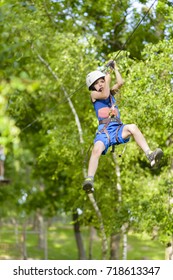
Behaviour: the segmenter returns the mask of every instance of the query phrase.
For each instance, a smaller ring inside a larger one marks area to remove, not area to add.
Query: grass
[[[165,249],[163,245],[159,242],[155,240],[154,241],[150,239],[149,238],[148,236],[142,237],[139,235],[132,233],[128,235],[128,251],[127,256],[128,254],[128,260],[164,260],[165,256]]]
[[[78,260],[78,253],[74,236],[73,229],[71,226],[66,227],[55,226],[51,226],[47,234],[47,258],[50,260]],[[164,260],[164,253],[165,247],[156,240],[152,240],[146,235],[141,236],[141,235],[130,233],[128,236],[128,243],[127,260]],[[0,229],[0,259],[22,259],[21,232],[19,232],[18,241],[18,247],[16,244],[16,237],[12,226],[6,226]],[[45,259],[45,250],[38,247],[38,234],[32,231],[28,227],[26,236],[27,256],[28,259],[35,259],[41,260]],[[101,260],[101,242],[99,238],[93,242],[93,259],[97,260]],[[88,256],[89,239],[88,235],[88,231],[85,227],[82,231],[82,235],[87,256]]]

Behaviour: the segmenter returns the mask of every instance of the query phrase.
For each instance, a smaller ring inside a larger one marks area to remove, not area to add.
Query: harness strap
[[[121,120],[117,117],[115,115],[114,117],[108,118],[102,119],[104,120],[99,120],[99,125],[102,124],[109,124],[111,122],[119,122],[117,123],[122,124]]]
[[[118,140],[118,133],[120,129],[123,124],[119,118],[114,116],[115,117],[110,118],[106,118],[102,120],[99,121],[99,124],[105,124],[103,128],[99,131],[98,132],[100,135],[103,131],[105,133],[107,137],[109,142],[110,142],[110,138],[109,134],[107,130],[107,128],[110,122],[118,122],[119,125],[116,131],[116,135],[115,136],[117,143],[117,145],[120,144]],[[112,145],[112,153],[114,150],[114,145]]]
[[[108,139],[108,140],[110,144],[110,138],[109,134],[107,130],[108,125],[112,122],[117,122],[119,125],[116,131],[115,139],[116,139],[117,144],[112,145],[112,152],[114,152],[114,146],[120,144],[118,140],[118,133],[123,124],[120,119],[120,118],[116,117],[118,116],[112,115],[111,117],[100,120],[99,121],[99,125],[102,124],[104,124],[104,126],[100,131],[96,132],[100,134],[103,133],[105,133]],[[110,96],[111,108],[114,105],[113,102],[111,94]]]
[[[123,124],[120,124],[117,129],[116,132],[115,138],[116,138],[117,143],[119,143],[118,138],[118,133]]]
[[[109,142],[110,142],[110,138],[109,134],[107,130],[108,124],[109,126],[110,121],[108,121],[103,124],[105,124],[103,128],[99,131],[98,132],[100,135],[103,131],[105,133],[107,137]],[[110,119],[109,117],[108,120]],[[99,123],[100,125],[100,120]]]

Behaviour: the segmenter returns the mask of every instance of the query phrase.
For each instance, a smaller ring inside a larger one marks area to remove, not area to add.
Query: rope
[[[132,32],[129,36],[126,41],[122,46],[120,50],[119,50],[114,58],[115,59],[117,58],[120,53],[124,48],[130,40],[138,28],[141,24],[142,22],[146,17],[149,13],[151,9],[157,0],[154,0],[154,1],[148,9],[142,18],[137,24],[135,28],[134,28]]]

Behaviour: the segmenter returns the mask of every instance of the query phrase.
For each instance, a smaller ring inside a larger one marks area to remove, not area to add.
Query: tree
[[[44,216],[51,216],[56,215],[58,211],[72,212],[79,207],[84,210],[80,218],[80,223],[93,226],[99,228],[98,218],[91,205],[81,188],[83,177],[83,167],[87,157],[87,151],[93,140],[93,136],[97,127],[97,123],[88,95],[85,85],[85,77],[87,73],[98,66],[103,66],[108,59],[118,57],[118,64],[126,82],[121,92],[122,98],[120,105],[124,123],[129,122],[136,122],[142,129],[145,124],[145,135],[153,147],[159,144],[164,150],[166,156],[164,164],[160,171],[150,171],[146,161],[133,142],[129,144],[122,158],[118,162],[121,171],[122,203],[118,203],[118,196],[116,190],[117,178],[113,161],[109,155],[102,158],[96,177],[95,186],[96,190],[95,197],[102,215],[103,223],[107,238],[114,233],[119,233],[121,227],[127,222],[130,227],[141,232],[144,229],[150,233],[155,225],[159,226],[161,234],[160,240],[169,233],[172,225],[169,219],[167,204],[168,191],[166,178],[169,173],[169,162],[172,158],[171,149],[165,143],[170,134],[172,127],[171,115],[172,109],[171,46],[172,40],[163,40],[156,44],[147,44],[143,53],[139,53],[138,40],[140,35],[140,52],[143,48],[145,36],[147,42],[151,41],[155,43],[163,37],[163,31],[157,37],[148,35],[153,33],[152,28],[148,22],[152,20],[155,24],[155,13],[164,19],[166,36],[171,39],[170,23],[172,7],[171,3],[165,4],[159,0],[156,10],[149,15],[149,19],[138,28],[144,32],[133,37],[133,41],[125,47],[130,51],[130,59],[127,52],[120,50],[123,44],[129,36],[129,28],[125,29],[127,18],[123,12],[128,10],[128,1],[123,1],[123,7],[118,6],[118,12],[110,14],[110,10],[115,3],[98,1],[90,10],[88,2],[76,1],[26,1],[15,4],[16,1],[5,1],[1,7],[2,20],[8,23],[0,26],[3,42],[0,49],[1,69],[1,86],[3,85],[4,98],[9,101],[3,114],[3,118],[8,117],[20,133],[20,146],[16,149],[17,153],[13,154],[13,148],[9,145],[9,174],[12,179],[12,184],[6,192],[10,196],[13,192],[13,201],[16,206],[16,212],[26,216],[40,208]],[[80,139],[74,115],[69,105],[68,98],[69,96],[80,121],[83,134],[84,143],[80,144]],[[116,33],[112,31],[114,22],[118,17]],[[139,20],[138,11],[134,15],[134,23]],[[117,36],[118,46],[114,46],[114,36]],[[133,45],[137,45],[136,51],[132,55]],[[131,57],[141,57],[143,60],[135,60]],[[123,147],[117,147],[116,152],[122,151]],[[81,157],[81,150],[86,151]],[[98,15],[98,4],[101,9]],[[167,11],[166,17],[162,11]],[[164,105],[164,120],[162,115]],[[1,193],[3,200],[5,193]],[[63,88],[67,92],[65,96]]]

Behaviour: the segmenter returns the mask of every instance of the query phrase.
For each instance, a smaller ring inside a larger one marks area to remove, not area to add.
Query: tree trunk
[[[22,250],[22,258],[25,260],[27,260],[27,253],[26,238],[26,222],[24,222],[23,227],[21,238]]]
[[[125,223],[121,228],[119,234],[112,234],[111,236],[110,257],[111,261],[113,259],[119,259],[119,251],[120,245],[119,247],[121,237],[123,232],[123,260],[126,260],[127,258],[127,235],[128,223]],[[121,178],[121,174],[119,165],[117,159],[115,151],[113,154],[112,154],[115,165],[115,171],[117,178],[116,190],[118,194],[118,202],[121,203],[122,199],[122,193]],[[123,152],[124,154],[125,148],[126,146],[125,145]],[[112,251],[115,250],[114,252]],[[115,211],[117,211],[116,209]]]
[[[167,245],[167,247],[165,251],[165,260],[173,260],[173,239],[171,243],[170,241]]]
[[[122,258],[123,260],[127,260],[127,245],[128,247],[127,236],[126,231],[123,230],[123,254]]]
[[[86,256],[84,247],[81,234],[80,229],[80,224],[78,218],[78,213],[74,211],[73,214],[74,231],[76,242],[78,250],[78,256],[79,260],[86,260]]]
[[[18,224],[15,218],[12,218],[12,223],[14,226],[15,241],[16,245],[16,249],[20,248],[19,247],[19,237]]]
[[[89,260],[92,260],[92,255],[93,243],[94,239],[98,238],[97,237],[96,229],[92,226],[90,226],[89,230],[90,228],[89,241]]]
[[[102,240],[102,259],[105,260],[106,260],[107,256],[107,250],[108,248],[106,235],[103,222],[102,217],[102,215],[96,201],[95,200],[95,199],[92,193],[88,194],[88,196],[94,208],[98,218],[99,222],[100,229]]]
[[[121,234],[115,234],[117,235],[112,234],[111,236],[110,245],[110,259],[113,260],[119,260],[119,250],[120,246]]]
[[[173,230],[172,232],[172,237],[170,236],[171,241],[170,239],[170,241],[167,245],[165,251],[165,259],[168,260],[173,260]],[[169,199],[169,205],[170,213],[169,213],[172,217],[173,215],[173,206],[172,208],[173,204],[173,189],[169,192],[171,193]]]
[[[37,219],[38,223],[38,245],[39,249],[44,249],[45,242],[44,237],[44,219],[40,209],[37,209],[36,214]]]
[[[45,223],[44,230],[44,259],[47,260],[48,260],[48,244],[47,229],[47,223]]]
[[[173,214],[173,190],[172,186],[173,170],[173,158],[169,159],[171,160],[170,169],[170,173],[168,179],[170,176],[171,184],[171,189],[169,191],[168,208],[169,210],[169,214],[172,218]],[[166,249],[165,250],[165,259],[168,260],[173,260],[173,229],[172,232],[172,236],[170,236],[170,241],[167,245]],[[166,142],[167,146],[171,146],[173,143],[173,132],[168,138]]]

